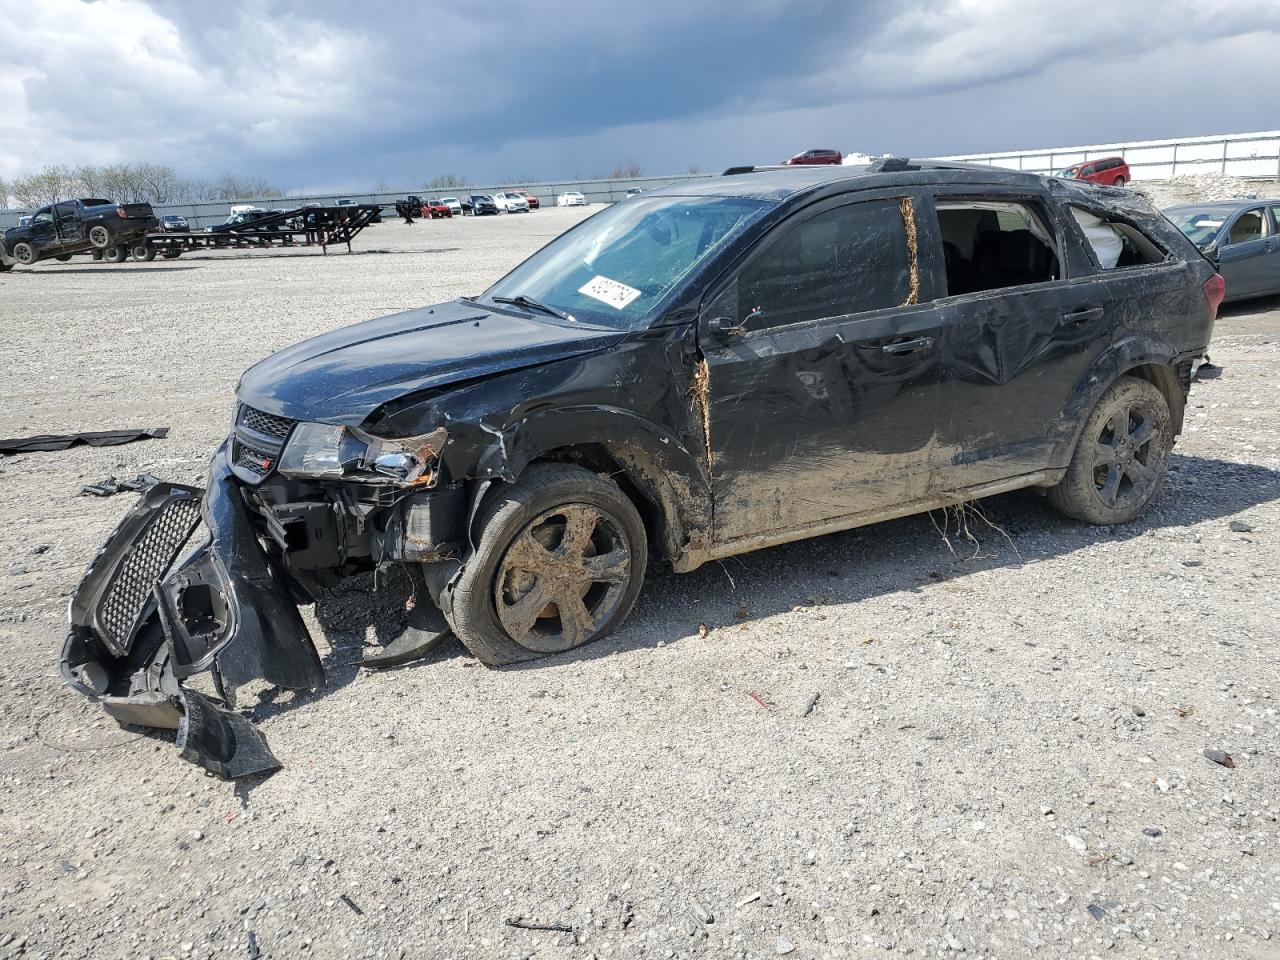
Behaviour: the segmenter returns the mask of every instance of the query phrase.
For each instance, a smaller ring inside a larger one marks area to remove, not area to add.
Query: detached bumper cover
[[[70,629],[61,660],[61,672],[68,685],[98,703],[119,722],[179,729],[178,744],[183,757],[227,779],[279,768],[260,733],[234,709],[236,688],[253,678],[291,689],[315,689],[326,682],[320,659],[291,594],[274,573],[269,558],[255,534],[237,483],[227,467],[224,449],[214,458],[207,490],[175,484],[159,484],[149,490],[115,530],[90,567],[69,606]],[[181,684],[184,679],[208,670],[227,709]],[[202,520],[209,540],[173,565]]]

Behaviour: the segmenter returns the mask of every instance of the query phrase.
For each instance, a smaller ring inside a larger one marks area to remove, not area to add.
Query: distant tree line
[[[8,206],[8,197],[20,208],[32,208],[71,198],[98,197],[124,203],[148,202],[155,204],[220,201],[250,198],[275,198],[283,195],[280,189],[263,178],[226,175],[210,180],[182,178],[170,166],[148,163],[124,163],[100,166],[90,165],[76,166],[49,165],[39,172],[8,181],[0,180],[0,207]]]
[[[98,197],[124,203],[148,202],[154,204],[168,204],[278,198],[285,195],[278,187],[263,178],[226,175],[209,180],[183,178],[167,165],[148,163],[124,163],[100,166],[90,165],[75,166],[49,165],[39,172],[6,181],[0,177],[0,209],[7,207],[11,200],[16,207],[30,209],[62,200],[83,197]],[[449,173],[423,181],[422,189],[427,191],[458,190],[470,185],[469,179]],[[644,175],[639,163],[628,157],[616,164],[606,178],[596,175],[588,179],[634,179]],[[378,180],[376,192],[392,192],[386,180]],[[508,178],[511,183],[533,182],[533,177]],[[689,166],[689,173],[700,173],[697,164]]]

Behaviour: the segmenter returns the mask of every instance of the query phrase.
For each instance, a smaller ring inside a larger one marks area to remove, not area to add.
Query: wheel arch
[[[1107,390],[1122,376],[1134,376],[1149,382],[1159,389],[1169,405],[1175,436],[1181,433],[1185,411],[1186,394],[1177,369],[1178,351],[1168,342],[1149,336],[1134,336],[1118,341],[1101,354],[1077,382],[1060,415],[1059,422],[1063,427],[1055,444],[1051,461],[1051,468],[1065,468],[1070,461],[1085,420]]]
[[[506,433],[476,465],[485,467],[481,472],[505,483],[517,482],[530,465],[543,462],[574,463],[610,477],[630,499],[643,518],[654,554],[673,561],[689,549],[701,549],[711,541],[711,494],[697,460],[673,433],[622,409],[596,407],[557,410],[523,420],[509,437]],[[483,496],[495,495],[492,484]]]

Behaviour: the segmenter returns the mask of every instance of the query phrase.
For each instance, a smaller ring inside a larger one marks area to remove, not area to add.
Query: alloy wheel
[[[632,576],[630,547],[620,523],[599,507],[581,503],[558,506],[543,513],[524,526],[507,548],[494,582],[494,601],[498,617],[510,638],[523,648],[548,653],[566,650],[583,644],[610,619],[624,599]]]
[[[1108,418],[1093,446],[1093,476],[1096,491],[1106,506],[1114,509],[1145,498],[1159,479],[1156,420],[1153,412],[1140,402],[1121,402]]]

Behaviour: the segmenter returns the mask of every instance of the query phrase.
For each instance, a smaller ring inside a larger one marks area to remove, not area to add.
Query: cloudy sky
[[[911,156],[1280,128],[1280,0],[926,0],[843,0],[598,0],[594,3],[437,0],[431,3],[335,0],[0,0],[0,178],[31,172],[48,163],[166,162],[187,176],[260,175],[288,189],[358,190],[380,181],[399,187],[451,172],[477,181],[602,175],[626,157],[655,174],[777,160],[812,146]]]

